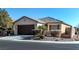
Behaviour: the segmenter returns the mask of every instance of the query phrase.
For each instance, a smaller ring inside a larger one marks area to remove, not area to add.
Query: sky
[[[27,16],[34,19],[40,19],[38,18],[49,17],[47,16],[52,17],[58,19],[65,22],[65,23],[69,24],[73,26],[77,26],[79,23],[79,8],[6,8],[6,9],[8,12],[10,16],[10,18],[11,16],[13,20],[16,20],[23,16]]]

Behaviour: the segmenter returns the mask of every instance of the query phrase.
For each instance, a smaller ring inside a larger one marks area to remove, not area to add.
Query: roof
[[[45,18],[41,18],[40,20],[46,22],[61,22],[61,21],[51,17],[43,17]]]
[[[14,24],[24,18],[27,18],[33,20],[38,23],[46,23],[55,22],[59,22],[65,24],[69,26],[72,26],[60,20],[50,17],[46,17],[38,19],[39,20],[33,19],[31,18],[26,16],[22,16],[22,17],[15,21]]]
[[[60,20],[50,17],[46,17],[38,19],[47,23],[55,22],[59,22],[65,24],[69,26],[72,26]]]
[[[26,16],[22,16],[22,17],[15,21],[14,23],[15,23],[19,21],[24,18],[27,18],[33,20],[37,22],[37,21],[33,19]]]
[[[24,18],[27,18],[39,23],[45,23],[43,21],[37,20],[31,18],[26,16],[22,16],[22,17],[15,21],[14,24]]]
[[[45,23],[45,22],[38,19],[35,21],[38,21],[40,23]]]

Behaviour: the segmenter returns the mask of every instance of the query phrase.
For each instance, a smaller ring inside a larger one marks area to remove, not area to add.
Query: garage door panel
[[[33,35],[34,34],[33,29],[34,29],[34,25],[18,25],[18,34],[21,35]]]

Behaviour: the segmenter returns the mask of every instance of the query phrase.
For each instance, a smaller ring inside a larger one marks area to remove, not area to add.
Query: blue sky
[[[77,26],[78,23],[79,25],[79,8],[8,8],[5,10],[7,10],[9,14],[12,18],[14,20],[16,20],[23,16],[27,16],[35,19],[42,18],[48,16],[61,20],[73,26]]]

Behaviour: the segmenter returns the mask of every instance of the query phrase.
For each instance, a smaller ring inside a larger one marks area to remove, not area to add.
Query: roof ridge
[[[23,16],[21,17],[17,20],[14,22],[14,24],[20,20],[24,18],[27,18],[33,20],[37,22],[44,23],[44,22],[40,20],[40,21],[29,17],[27,16]]]
[[[48,17],[40,18],[40,20],[47,19],[45,18],[49,18],[50,21],[50,19],[58,21],[63,22],[63,21],[57,19],[49,16]]]
[[[38,21],[34,19],[27,16],[23,16],[21,17],[17,20],[13,23],[15,23],[25,17],[26,18],[31,19],[37,22],[38,22]]]
[[[70,26],[72,26],[68,24],[61,20],[48,16],[49,17],[39,18],[42,20],[46,18],[48,18],[61,22]],[[50,20],[49,19],[49,21],[50,21]]]

